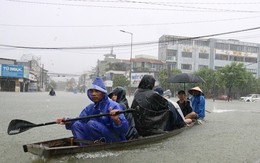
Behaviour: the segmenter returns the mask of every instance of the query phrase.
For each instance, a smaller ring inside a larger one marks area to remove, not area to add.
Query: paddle
[[[212,112],[206,109],[204,110],[208,113],[210,113]]]
[[[14,119],[9,124],[7,132],[9,135],[13,135],[21,133],[35,127],[45,126],[48,125],[57,124],[56,121],[52,122],[37,124],[32,123],[24,120]],[[105,113],[103,114],[99,114],[91,115],[83,117],[79,117],[72,119],[65,120],[64,122],[69,122],[73,121],[86,119],[99,117],[104,116],[110,116],[110,113]],[[136,111],[133,109],[126,109],[128,110],[119,111],[115,114],[120,114],[130,112]]]

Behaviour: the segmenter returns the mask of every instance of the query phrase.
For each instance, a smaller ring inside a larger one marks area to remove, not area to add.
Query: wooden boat
[[[55,156],[72,154],[84,152],[95,152],[103,150],[107,150],[126,149],[133,146],[136,146],[148,144],[155,143],[162,140],[176,135],[184,131],[185,129],[190,128],[195,124],[193,123],[189,127],[185,127],[168,132],[166,132],[159,134],[154,135],[126,141],[121,142],[109,143],[94,143],[83,146],[76,145],[76,143],[72,141],[72,138],[65,138],[47,141],[29,144],[23,145],[24,152],[29,152],[35,155],[46,157],[46,158]]]

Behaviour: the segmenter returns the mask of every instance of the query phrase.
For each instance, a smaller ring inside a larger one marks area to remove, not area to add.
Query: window
[[[182,52],[182,57],[188,58],[192,58],[192,52]]]
[[[231,44],[230,46],[230,50],[235,51],[242,51],[243,50],[243,46]]]
[[[238,61],[243,62],[244,61],[244,57],[240,56],[230,56],[230,59],[228,60],[233,61]]]
[[[256,47],[251,46],[247,46],[246,48],[246,52],[254,53],[258,53],[258,50],[260,50]]]
[[[219,66],[215,66],[215,70],[218,70],[224,67]]]
[[[249,57],[245,57],[245,62],[256,63],[257,63],[257,58]]]
[[[190,64],[181,64],[181,69],[190,70],[192,70],[192,65]]]
[[[176,61],[177,55],[177,50],[167,50],[166,60],[169,60]]]
[[[209,54],[207,53],[199,53],[199,58],[208,59],[209,58]]]
[[[195,45],[198,46],[209,46],[208,43],[208,41],[195,40]]]
[[[228,55],[219,54],[215,54],[215,59],[218,60],[228,60]]]
[[[198,68],[201,69],[208,68],[208,65],[199,65]]]
[[[216,49],[227,50],[229,50],[229,48],[228,44],[220,43],[216,43]]]

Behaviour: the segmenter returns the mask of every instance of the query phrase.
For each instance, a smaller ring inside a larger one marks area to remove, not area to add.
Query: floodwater
[[[7,135],[7,129],[9,122],[13,119],[22,119],[37,124],[55,121],[59,117],[77,117],[81,110],[90,102],[85,94],[76,94],[65,92],[56,92],[57,96],[52,97],[48,96],[48,92],[34,93],[26,93],[0,92],[0,124],[0,162],[5,163],[26,163],[30,162],[35,163],[49,162],[54,163],[75,163],[92,162],[90,163],[114,162],[123,163],[121,162],[146,163],[172,162],[207,163],[260,163],[260,103],[250,103],[238,101],[230,101],[232,102],[206,100],[206,108],[210,113],[206,112],[206,122],[202,125],[197,125],[171,138],[163,140],[158,143],[135,147],[118,151],[103,151],[91,153],[83,153],[55,158],[53,159],[40,158],[29,153],[24,153],[22,147],[25,144],[58,138],[71,136],[70,131],[66,131],[63,126],[55,124],[31,129],[25,132],[15,135]],[[132,98],[128,98],[130,103]]]

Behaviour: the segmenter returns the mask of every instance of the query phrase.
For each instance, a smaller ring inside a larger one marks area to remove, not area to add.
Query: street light
[[[119,31],[125,33],[132,35],[131,36],[131,46],[130,59],[130,91],[131,89],[131,76],[132,72],[131,74],[132,68],[132,54],[133,40],[133,33],[127,31],[121,30]]]

